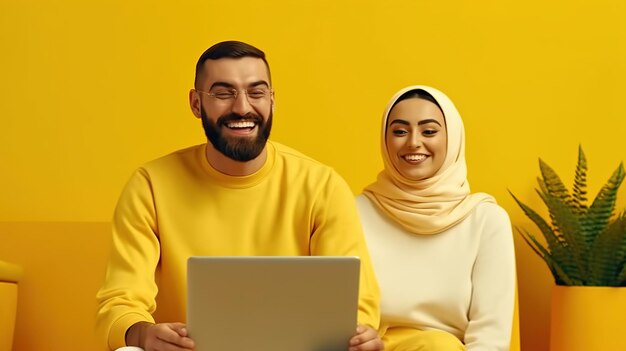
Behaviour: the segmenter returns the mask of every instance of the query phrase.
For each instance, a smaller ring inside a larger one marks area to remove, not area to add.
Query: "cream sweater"
[[[506,212],[495,203],[482,202],[463,221],[442,233],[430,235],[417,235],[409,233],[387,217],[364,196],[359,195],[357,202],[368,246],[381,291],[381,336],[387,328],[396,326],[411,327],[422,330],[435,329],[449,332],[465,343],[467,351],[503,351],[509,349],[514,305],[515,281],[515,263],[513,241],[510,221]]]

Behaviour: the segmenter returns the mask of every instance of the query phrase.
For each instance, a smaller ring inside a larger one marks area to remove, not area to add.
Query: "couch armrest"
[[[0,282],[5,282],[18,283],[22,275],[22,269],[20,266],[0,260]]]

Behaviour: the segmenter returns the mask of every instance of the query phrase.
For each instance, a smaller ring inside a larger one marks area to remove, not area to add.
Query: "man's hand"
[[[384,350],[384,346],[382,341],[379,337],[377,331],[371,327],[366,325],[358,325],[356,330],[356,334],[350,339],[350,344],[349,351],[380,351]]]
[[[126,337],[126,343],[130,346],[137,346],[142,348],[146,351],[153,351],[157,350],[164,351],[176,351],[193,350],[195,346],[193,340],[189,338],[185,324],[181,323],[163,323],[155,324],[144,322],[139,322],[129,328]]]

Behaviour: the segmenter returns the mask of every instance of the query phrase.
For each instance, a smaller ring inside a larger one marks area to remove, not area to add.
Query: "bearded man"
[[[180,150],[145,164],[132,175],[120,197],[114,213],[112,251],[104,283],[98,293],[97,332],[106,347],[112,350],[126,346],[137,346],[147,350],[193,350],[195,346],[185,327],[185,293],[186,261],[191,256],[359,256],[361,260],[358,318],[359,325],[346,348],[352,351],[381,350],[383,346],[376,332],[379,322],[379,293],[365,244],[352,193],[346,183],[333,169],[281,144],[269,141],[275,99],[268,63],[262,51],[246,43],[229,41],[216,44],[205,51],[197,61],[194,88],[188,93],[192,113],[201,120],[208,142]]]

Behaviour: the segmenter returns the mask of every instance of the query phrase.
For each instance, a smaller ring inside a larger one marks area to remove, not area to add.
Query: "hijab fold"
[[[484,193],[470,194],[465,157],[465,139],[463,122],[455,106],[447,96],[438,90],[427,86],[417,85],[407,87],[396,93],[387,106],[383,115],[381,147],[384,168],[379,174],[376,181],[365,188],[364,193],[380,210],[408,231],[415,234],[437,234],[455,225],[467,217],[480,202],[496,202],[493,197]],[[422,90],[432,95],[442,109],[446,123],[447,137],[447,153],[442,166],[432,177],[421,180],[412,180],[405,177],[391,163],[386,145],[387,120],[391,110],[397,100],[405,93],[414,90]]]

